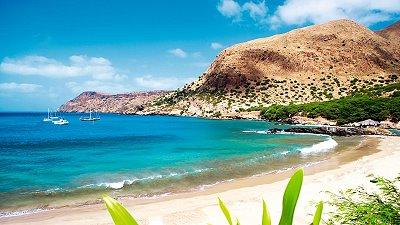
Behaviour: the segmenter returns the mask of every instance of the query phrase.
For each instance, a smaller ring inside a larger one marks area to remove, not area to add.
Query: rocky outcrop
[[[104,94],[96,92],[89,91],[82,93],[78,96],[62,105],[59,110],[63,112],[84,112],[93,111],[107,113],[114,113],[133,114],[142,111],[148,104],[152,102],[156,99],[163,96],[170,92],[162,91],[138,92],[134,93],[118,94],[112,95],[108,94]]]
[[[398,45],[399,48],[400,44],[400,21],[399,21],[395,23],[386,28],[376,32],[378,34],[388,40],[394,44]]]
[[[282,131],[294,133],[302,133],[319,134],[323,134],[333,136],[343,136],[366,135],[392,135],[391,132],[385,129],[372,127],[366,128],[354,127],[350,127],[328,126],[322,126],[320,127],[294,127],[286,129],[272,129],[268,132],[271,133],[276,133]]]

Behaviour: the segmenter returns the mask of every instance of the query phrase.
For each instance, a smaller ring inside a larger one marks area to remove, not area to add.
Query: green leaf
[[[110,197],[104,194],[103,199],[104,200],[108,210],[113,220],[115,225],[138,225],[137,221],[133,218],[131,214],[117,201]]]
[[[219,205],[229,224],[229,225],[233,225],[231,215],[230,217],[230,213],[229,211],[221,199],[218,196]]]
[[[292,176],[287,185],[283,198],[283,207],[279,225],[292,225],[295,209],[297,202],[301,189],[303,179],[303,175],[304,173],[303,169],[298,169]]]
[[[262,225],[271,225],[271,220],[269,212],[266,205],[265,201],[263,199],[263,208],[262,221]]]
[[[318,225],[320,224],[323,208],[323,203],[324,202],[320,201],[317,206],[316,209],[316,210],[313,221],[313,225]]]
[[[240,225],[240,223],[238,219],[236,219],[236,225]]]

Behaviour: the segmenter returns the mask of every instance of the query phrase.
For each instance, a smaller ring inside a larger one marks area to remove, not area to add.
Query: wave
[[[29,209],[25,210],[13,211],[1,212],[0,210],[0,218],[15,217],[25,215],[33,214],[53,210],[52,208],[47,209],[45,208],[37,208],[33,209]]]
[[[279,153],[282,155],[286,155],[290,153],[290,151],[286,151]]]
[[[300,149],[300,152],[303,154],[309,154],[321,152],[325,152],[330,150],[336,147],[338,144],[335,140],[330,137],[329,139],[319,143],[313,145],[309,147],[305,147]]]
[[[250,133],[265,134],[269,134],[268,130],[245,130],[241,132],[246,133]]]
[[[136,182],[146,181],[153,180],[169,178],[176,177],[180,177],[192,174],[196,174],[212,170],[212,168],[203,168],[201,169],[196,169],[192,171],[185,171],[180,173],[174,172],[172,172],[168,174],[163,175],[161,174],[157,174],[141,178],[124,179],[120,181],[110,182],[102,182],[94,184],[90,184],[84,185],[78,188],[79,189],[96,188],[116,189],[114,190],[121,189],[126,186],[130,186]]]

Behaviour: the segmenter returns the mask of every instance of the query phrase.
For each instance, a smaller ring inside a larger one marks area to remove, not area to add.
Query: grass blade
[[[236,219],[236,225],[240,225],[240,223],[238,219]]]
[[[138,225],[137,221],[132,217],[132,216],[119,202],[108,196],[104,195],[102,200],[104,200],[108,210],[113,220],[115,225]]]
[[[271,220],[269,212],[266,205],[265,201],[263,199],[263,208],[262,221],[262,225],[271,225]]]
[[[219,204],[219,205],[229,224],[229,225],[233,225],[231,215],[230,217],[230,213],[229,211],[223,202],[220,198],[218,198]]]
[[[316,211],[314,217],[313,221],[313,225],[318,225],[320,224],[323,208],[323,203],[322,201],[318,203]]]
[[[283,198],[283,207],[279,225],[292,225],[295,209],[297,202],[301,189],[303,178],[304,173],[303,169],[298,169],[292,176],[285,190],[285,192]]]

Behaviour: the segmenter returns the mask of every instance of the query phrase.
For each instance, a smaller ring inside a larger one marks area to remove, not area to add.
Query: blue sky
[[[109,93],[162,89],[174,89],[193,80],[205,71],[207,67],[222,49],[236,43],[285,32],[294,28],[325,22],[333,19],[346,18],[353,19],[373,29],[380,29],[392,23],[400,18],[400,0],[338,0],[334,1],[318,0],[272,0],[268,1],[234,0],[217,0],[185,1],[181,0],[161,1],[129,1],[41,0],[0,0],[0,111],[45,111],[49,107],[55,109],[61,104],[85,90],[91,90]]]

